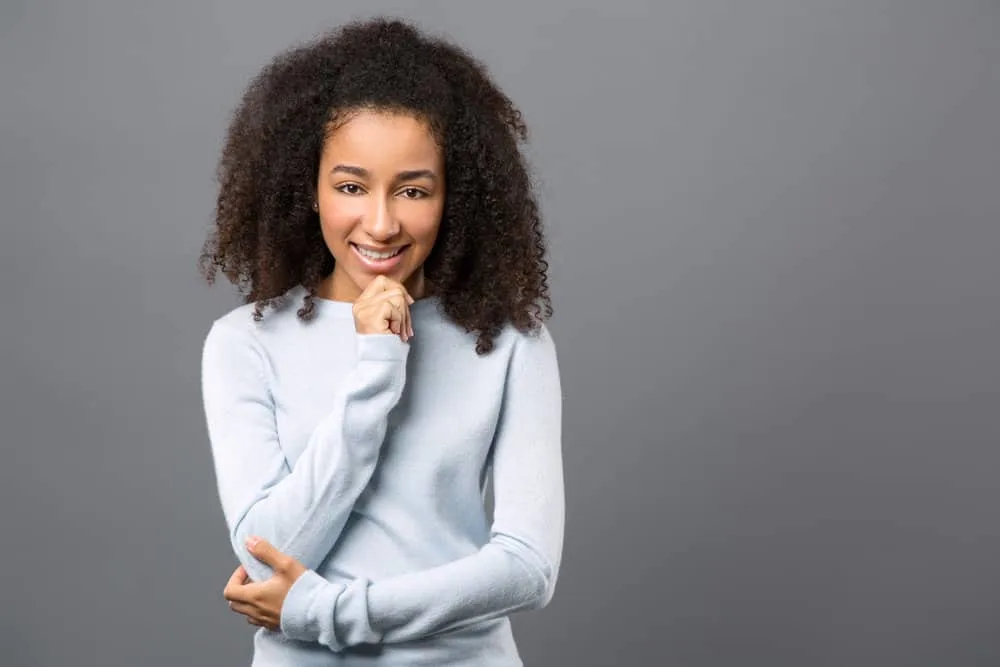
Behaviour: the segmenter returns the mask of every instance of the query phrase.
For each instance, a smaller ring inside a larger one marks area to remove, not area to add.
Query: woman
[[[254,665],[520,665],[508,618],[515,611],[544,607],[551,599],[560,564],[564,523],[560,383],[555,350],[544,321],[551,313],[539,212],[518,143],[527,135],[520,114],[478,63],[452,44],[425,36],[404,22],[380,19],[348,26],[278,57],[252,81],[231,123],[220,162],[216,226],[202,255],[209,282],[220,272],[245,290],[246,303],[214,321],[203,345],[203,397],[219,494],[239,566],[224,589],[232,609],[260,628],[255,635]],[[493,523],[484,506],[487,475],[493,470]]]

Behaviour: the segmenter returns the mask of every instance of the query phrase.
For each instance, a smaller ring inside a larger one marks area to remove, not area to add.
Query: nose
[[[388,200],[384,197],[371,197],[372,206],[365,218],[364,228],[369,237],[378,242],[387,242],[396,236],[400,230],[399,225],[392,213]]]

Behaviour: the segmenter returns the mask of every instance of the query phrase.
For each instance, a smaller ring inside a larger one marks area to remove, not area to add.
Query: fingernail
[[[249,549],[254,549],[261,539],[253,535],[253,537],[248,538],[246,543]]]

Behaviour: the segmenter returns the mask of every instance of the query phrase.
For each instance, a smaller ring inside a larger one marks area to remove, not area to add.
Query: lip
[[[383,260],[377,260],[367,257],[360,252],[358,248],[360,247],[378,252],[384,252],[388,249],[380,249],[367,246],[359,246],[359,244],[349,243],[350,246],[355,256],[366,269],[374,273],[388,273],[395,269],[401,262],[409,246],[402,246],[397,254],[390,258]]]

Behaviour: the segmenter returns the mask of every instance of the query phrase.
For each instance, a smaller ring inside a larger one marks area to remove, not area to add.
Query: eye
[[[350,195],[356,195],[362,193],[362,187],[355,183],[345,183],[335,189],[341,192]]]
[[[414,199],[418,199],[427,196],[427,193],[420,189],[413,187],[403,188],[402,192],[405,198]]]

